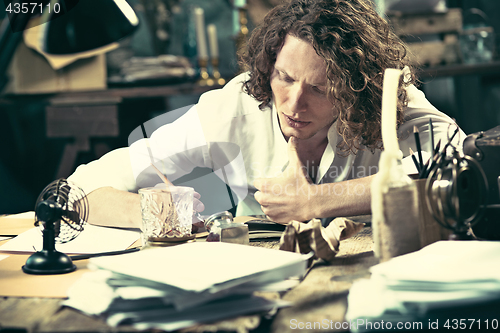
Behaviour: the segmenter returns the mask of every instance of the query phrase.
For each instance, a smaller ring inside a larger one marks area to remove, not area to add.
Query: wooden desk
[[[184,331],[236,331],[243,332],[257,328],[265,332],[287,332],[298,331],[293,329],[293,325],[301,323],[331,321],[333,326],[337,322],[343,323],[347,305],[347,293],[354,280],[370,276],[368,268],[377,263],[372,251],[372,244],[371,229],[368,225],[352,238],[342,241],[340,245],[340,251],[334,261],[329,264],[319,261],[315,262],[303,281],[296,287],[280,297],[294,303],[293,307],[282,309],[271,320],[252,315],[188,329]],[[132,327],[122,326],[117,329],[109,327],[101,320],[84,315],[70,308],[60,308],[61,299],[39,298],[24,298],[10,297],[0,299],[0,330],[7,327],[24,329],[29,332],[136,332]],[[279,245],[278,241],[250,243],[251,245],[275,248]],[[278,297],[278,295],[269,294],[268,297]]]

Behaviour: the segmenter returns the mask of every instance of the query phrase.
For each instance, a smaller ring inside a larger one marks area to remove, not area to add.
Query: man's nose
[[[307,108],[306,93],[304,85],[296,84],[291,88],[290,94],[291,110],[294,112],[304,112]]]

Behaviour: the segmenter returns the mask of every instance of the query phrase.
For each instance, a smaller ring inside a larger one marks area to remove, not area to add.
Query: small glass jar
[[[249,239],[248,226],[243,223],[235,223],[233,220],[233,215],[227,211],[217,213],[212,215],[205,220],[205,228],[209,233],[206,240],[208,242],[224,242],[242,244],[249,244]]]

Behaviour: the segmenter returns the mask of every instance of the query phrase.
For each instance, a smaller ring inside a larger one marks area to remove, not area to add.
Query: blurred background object
[[[482,10],[475,8],[470,8],[463,13],[463,29],[460,35],[460,48],[463,62],[467,64],[487,63],[492,61],[495,51],[495,34],[487,16]]]
[[[409,45],[410,57],[418,72],[421,83],[419,87],[433,105],[455,119],[464,131],[468,134],[487,129],[500,123],[500,61],[498,53],[499,37],[495,32],[500,30],[500,1],[478,0],[412,0],[373,0],[380,13],[386,16],[395,31]]]
[[[390,12],[398,12],[404,14],[422,14],[444,12],[447,10],[446,0],[387,0],[378,2],[385,2],[384,9],[385,7],[385,13]]]

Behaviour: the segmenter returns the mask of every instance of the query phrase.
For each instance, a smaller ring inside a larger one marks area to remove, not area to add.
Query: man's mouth
[[[306,121],[302,121],[294,119],[284,114],[286,120],[289,126],[295,128],[302,128],[306,126],[312,122]]]

